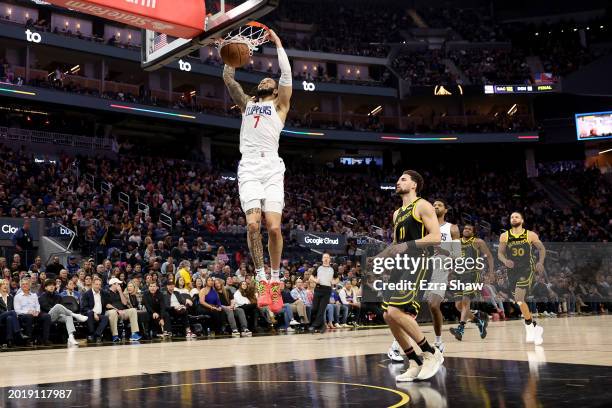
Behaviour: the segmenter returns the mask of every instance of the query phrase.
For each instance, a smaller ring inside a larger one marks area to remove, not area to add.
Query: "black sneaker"
[[[450,331],[458,341],[462,341],[462,337],[464,333],[464,326],[460,325],[456,328],[450,328]]]
[[[489,318],[489,316],[485,313],[481,313],[480,312],[479,317],[477,324],[479,329],[481,339],[482,339],[486,338],[487,334],[487,329]]]

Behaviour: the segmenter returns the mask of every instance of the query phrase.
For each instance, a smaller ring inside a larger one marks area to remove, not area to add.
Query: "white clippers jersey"
[[[446,222],[446,223],[440,226],[441,238],[441,242],[450,242],[452,241],[451,232],[451,223]]]
[[[273,101],[259,102],[248,101],[242,116],[242,121],[240,135],[240,151],[242,155],[246,154],[264,152],[278,152],[280,135],[284,125],[277,113]]]

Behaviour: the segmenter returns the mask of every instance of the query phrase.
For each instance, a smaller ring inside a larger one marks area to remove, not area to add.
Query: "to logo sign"
[[[156,0],[125,0],[129,3],[140,5],[149,8],[156,8]]]
[[[18,230],[18,228],[7,224],[3,224],[5,225],[2,225],[2,232],[5,233],[15,234]]]
[[[303,84],[303,89],[306,91],[314,91],[315,89],[315,84],[311,82],[309,82],[303,81],[302,86]]]
[[[42,40],[42,38],[40,34],[36,32],[33,32],[28,29],[25,33],[26,33],[26,38],[28,42],[40,43]]]
[[[192,67],[190,63],[188,62],[186,62],[181,59],[181,60],[178,61],[180,70],[188,72],[191,71]]]

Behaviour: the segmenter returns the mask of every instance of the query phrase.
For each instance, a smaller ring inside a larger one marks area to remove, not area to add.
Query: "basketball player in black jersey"
[[[419,270],[405,271],[394,270],[391,276],[390,282],[399,282],[405,279],[416,283],[415,290],[405,290],[385,291],[385,300],[382,307],[385,311],[384,318],[388,324],[395,338],[400,344],[409,360],[409,367],[406,372],[397,376],[395,381],[406,381],[423,380],[433,377],[439,369],[443,361],[442,353],[428,343],[416,320],[419,308],[419,281],[427,278],[427,268],[419,268]],[[396,193],[402,197],[402,207],[395,211],[393,216],[394,226],[394,243],[378,255],[377,258],[394,257],[401,254],[407,254],[412,257],[421,257],[428,247],[439,245],[441,236],[439,224],[433,206],[428,202],[418,196],[423,187],[424,181],[421,175],[415,171],[409,170],[404,172],[397,182],[396,187]],[[410,339],[414,341],[423,352],[422,356],[417,355],[411,344]]]
[[[498,252],[498,258],[508,269],[509,288],[514,288],[514,300],[519,306],[523,315],[526,327],[526,342],[540,345],[543,341],[543,328],[533,320],[527,304],[525,302],[525,297],[535,281],[535,272],[542,273],[544,269],[544,263],[546,251],[544,246],[535,232],[523,228],[524,219],[521,213],[515,212],[510,215],[511,228],[500,236],[500,240]],[[533,246],[538,250],[538,261],[534,264]]]
[[[489,273],[494,273],[494,261],[493,256],[486,244],[483,240],[475,236],[475,226],[471,224],[466,224],[463,229],[461,241],[461,256],[464,260],[471,259],[475,263],[469,262],[475,267],[464,270],[464,273],[458,275],[458,279],[463,283],[482,283],[481,269],[475,261],[484,255],[487,260]],[[475,289],[467,289],[455,293],[455,305],[460,314],[460,325],[456,328],[451,328],[450,332],[454,335],[457,340],[461,341],[463,337],[466,323],[469,319],[477,325],[482,339],[486,338],[489,317],[485,312],[479,311],[475,316],[470,309],[471,301],[478,295],[480,291]]]

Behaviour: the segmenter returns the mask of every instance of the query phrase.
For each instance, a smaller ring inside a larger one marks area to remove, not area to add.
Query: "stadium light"
[[[607,153],[612,151],[612,148],[605,150],[599,152],[600,155],[603,154]]]
[[[368,116],[372,116],[376,115],[382,111],[382,107],[380,104],[379,106],[373,109],[368,115]]]

